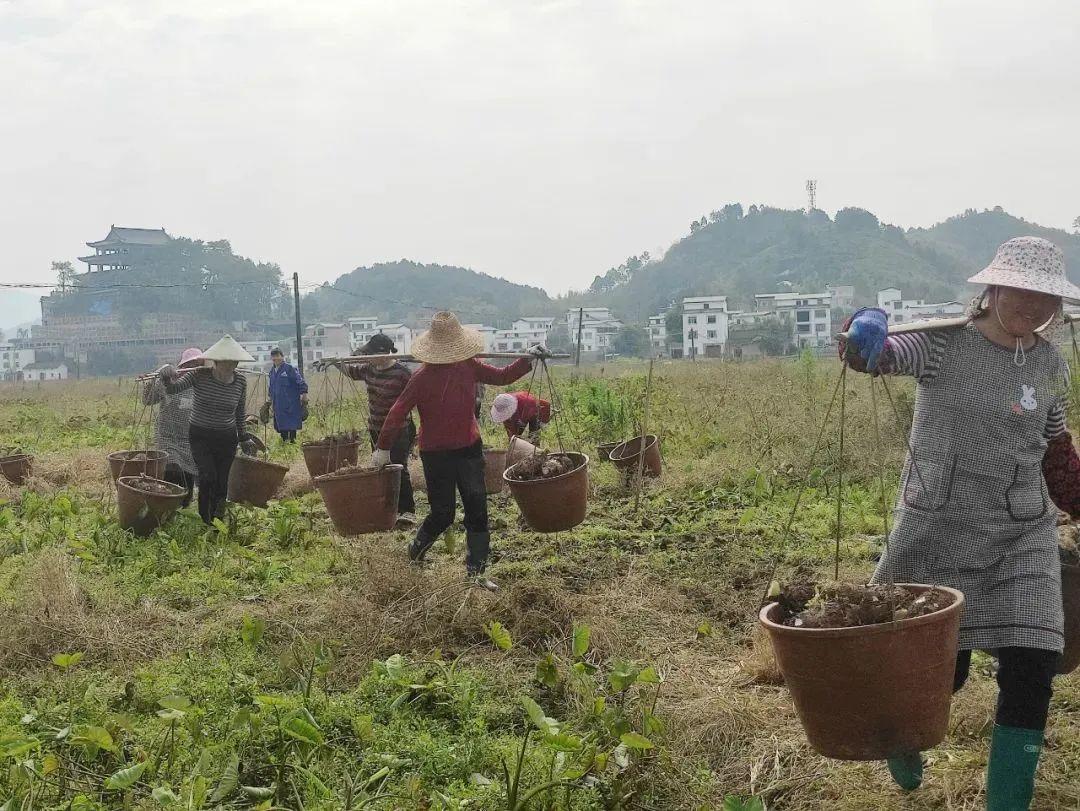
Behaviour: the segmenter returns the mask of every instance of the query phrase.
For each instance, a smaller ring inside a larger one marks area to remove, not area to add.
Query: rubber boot
[[[1044,731],[995,725],[993,733],[987,773],[987,811],[1025,811],[1029,808],[1034,790],[1034,780],[1044,736]]]
[[[481,575],[485,571],[490,549],[490,533],[467,531],[466,536],[467,551],[466,560],[467,573],[471,576]]]
[[[905,791],[912,791],[920,787],[923,777],[923,762],[920,752],[904,754],[886,761],[890,773],[897,785]]]
[[[408,548],[409,559],[414,562],[419,563],[423,561],[426,554],[437,538],[429,532],[428,532],[422,524]]]

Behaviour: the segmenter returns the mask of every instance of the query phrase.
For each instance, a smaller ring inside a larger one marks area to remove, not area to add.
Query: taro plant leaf
[[[255,800],[267,800],[274,796],[275,790],[274,786],[268,787],[249,786],[243,785],[240,788],[243,793]]]
[[[165,709],[183,712],[191,707],[192,703],[187,697],[177,695],[169,695],[159,700],[158,704]]]
[[[542,684],[549,688],[553,688],[557,686],[559,678],[558,670],[551,653],[549,652],[537,662],[535,670],[535,678]]]
[[[701,639],[711,637],[713,633],[712,625],[706,620],[701,622],[695,631],[697,639]]]
[[[97,726],[89,726],[79,730],[72,739],[73,743],[86,746],[94,746],[107,751],[112,752],[116,752],[116,746],[110,733],[105,728]]]
[[[323,735],[317,727],[304,718],[298,716],[290,719],[283,725],[283,731],[290,736],[302,742],[315,746],[319,746],[323,741]]]
[[[637,684],[659,684],[661,680],[654,667],[648,666],[643,669],[638,674],[635,680]]]
[[[512,645],[512,641],[510,633],[498,621],[491,621],[485,626],[485,630],[489,638],[498,649],[504,651],[508,651]]]
[[[363,743],[370,743],[375,737],[373,718],[369,715],[361,715],[352,717],[352,728],[355,736]]]
[[[405,671],[405,664],[404,659],[401,654],[394,654],[381,663],[382,666],[387,676],[394,681],[399,681],[404,677]]]
[[[148,761],[143,761],[120,770],[108,777],[105,782],[105,788],[111,790],[125,790],[131,787],[138,782],[148,765]]]
[[[581,748],[582,742],[580,738],[566,733],[557,733],[544,736],[543,744],[550,749],[557,752],[576,752]]]
[[[626,690],[635,683],[639,672],[637,668],[629,663],[624,661],[620,661],[615,663],[608,675],[608,681],[612,688],[617,692],[622,692]]]
[[[78,664],[82,659],[84,655],[82,652],[74,652],[70,653],[58,653],[53,656],[51,661],[56,666],[65,670]]]
[[[765,811],[765,807],[763,802],[760,798],[754,797],[745,798],[734,795],[727,795],[722,806],[722,811]]]
[[[239,780],[239,759],[237,755],[233,754],[225,768],[219,781],[210,799],[211,804],[216,804],[222,801],[237,789]]]
[[[522,696],[521,700],[523,705],[530,720],[536,728],[546,735],[553,735],[558,733],[558,722],[554,719],[547,716],[539,705],[534,700],[527,696]]]
[[[385,778],[390,774],[391,770],[390,766],[384,766],[369,777],[365,783],[365,788],[369,787]]]
[[[653,744],[649,739],[638,733],[630,731],[621,735],[620,740],[623,745],[630,749],[641,750],[653,749]]]
[[[251,648],[257,647],[263,636],[266,626],[266,620],[261,617],[252,617],[245,614],[242,619],[241,636],[243,643]]]
[[[179,802],[180,798],[174,793],[170,786],[158,786],[153,789],[151,793],[152,799],[162,805],[171,805]]]
[[[6,736],[0,737],[0,755],[11,757],[17,757],[30,751],[39,746],[40,742],[36,738],[17,735]]]
[[[591,631],[588,625],[576,625],[573,630],[573,657],[580,659],[587,653],[590,643]]]
[[[42,769],[42,775],[46,777],[58,770],[60,766],[59,760],[55,754],[49,753],[43,758]]]

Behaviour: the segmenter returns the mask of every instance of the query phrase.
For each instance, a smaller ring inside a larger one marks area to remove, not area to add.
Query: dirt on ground
[[[530,481],[554,478],[571,472],[579,468],[584,463],[580,460],[562,453],[549,454],[545,453],[534,455],[513,466],[507,475],[512,479],[518,481]]]
[[[1080,566],[1080,548],[1075,545],[1069,546],[1063,544],[1059,546],[1059,554],[1062,565],[1073,566]]]
[[[143,492],[160,495],[170,495],[176,492],[169,484],[153,478],[145,476],[141,476],[125,483],[134,488]]]
[[[785,587],[777,600],[784,610],[782,621],[785,626],[803,628],[843,628],[879,624],[931,614],[946,608],[953,603],[953,597],[943,590],[916,591],[905,587],[882,584],[870,584],[866,585],[841,583],[818,586],[801,583]]]
[[[360,431],[354,429],[350,431],[334,434],[327,435],[318,440],[303,443],[306,445],[325,445],[346,444],[360,441],[363,435]]]

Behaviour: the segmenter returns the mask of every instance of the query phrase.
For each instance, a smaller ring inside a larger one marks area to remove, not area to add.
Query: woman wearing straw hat
[[[954,685],[958,690],[967,678],[973,649],[992,651],[997,657],[999,694],[987,773],[987,810],[1028,809],[1052,692],[1052,681],[1064,640],[1062,599],[1054,504],[1073,515],[1080,515],[1080,463],[1065,424],[1069,382],[1067,366],[1056,348],[1036,333],[1060,316],[1062,299],[1080,300],[1080,289],[1066,279],[1062,251],[1044,238],[1019,237],[1002,244],[990,265],[968,281],[986,286],[971,308],[969,324],[930,332],[888,335],[885,312],[867,307],[853,315],[843,352],[853,368],[874,373],[915,376],[917,388],[909,451],[901,479],[895,525],[873,581],[932,583],[958,588],[965,596]],[[910,791],[922,783],[922,760],[919,753],[902,753],[887,762],[899,786]]]
[[[535,442],[542,427],[551,420],[551,407],[548,401],[534,396],[525,390],[511,393],[500,393],[494,399],[490,412],[492,422],[503,424],[509,437],[520,436],[528,429],[530,442]]]
[[[190,503],[197,471],[192,455],[189,438],[189,425],[193,402],[193,392],[187,391],[173,395],[167,394],[160,378],[155,377],[144,384],[142,399],[145,405],[160,405],[155,427],[156,448],[169,454],[164,473],[165,480],[186,488],[186,495],[182,503],[185,508]],[[192,368],[202,364],[202,351],[195,347],[184,350],[177,368],[182,370]]]
[[[435,313],[429,330],[414,341],[411,354],[424,364],[417,370],[385,418],[372,459],[375,468],[389,464],[390,451],[410,412],[416,408],[420,418],[419,443],[430,509],[409,548],[410,560],[421,561],[439,536],[453,523],[456,505],[455,490],[460,493],[464,509],[467,538],[466,572],[483,588],[496,589],[495,584],[483,576],[489,553],[490,540],[486,499],[483,447],[474,411],[476,382],[506,386],[531,370],[532,362],[524,357],[501,369],[474,359],[485,347],[481,334],[464,328],[452,312]],[[529,351],[538,358],[546,354],[541,346]]]
[[[190,390],[194,393],[190,422],[189,437],[192,456],[198,471],[199,487],[199,513],[205,524],[212,525],[214,517],[222,517],[227,495],[229,474],[239,441],[244,435],[246,397],[246,380],[236,370],[238,362],[251,362],[255,359],[227,334],[204,353],[203,358],[212,362],[212,368],[202,367],[179,376],[172,366],[163,367],[159,373],[164,390],[171,395]]]

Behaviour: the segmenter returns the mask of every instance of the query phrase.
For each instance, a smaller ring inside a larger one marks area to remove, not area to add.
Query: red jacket
[[[541,424],[547,424],[550,420],[550,402],[537,398],[525,391],[511,393],[516,398],[518,405],[515,414],[503,424],[509,436],[513,437],[522,434],[526,428],[532,431],[538,430]]]
[[[377,443],[379,449],[390,450],[410,411],[416,407],[420,418],[419,447],[425,451],[453,450],[469,447],[480,441],[480,434],[474,411],[476,383],[507,385],[522,377],[533,368],[530,360],[522,358],[503,368],[491,366],[474,359],[452,364],[426,364],[414,373],[386,417]]]

